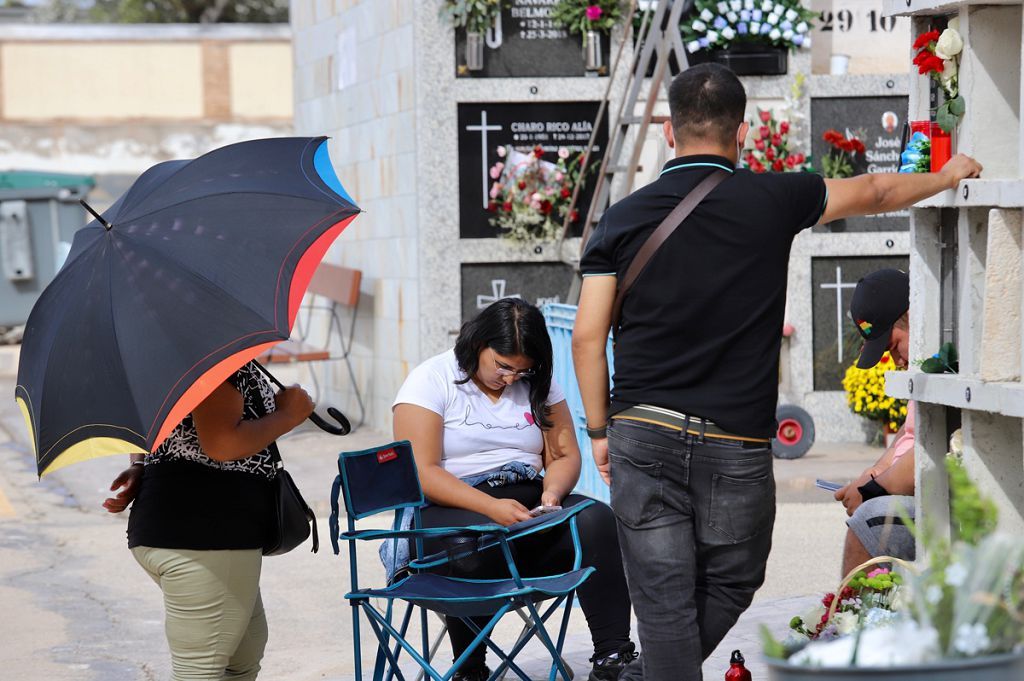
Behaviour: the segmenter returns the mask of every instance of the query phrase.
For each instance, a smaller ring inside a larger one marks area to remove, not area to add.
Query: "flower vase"
[[[739,76],[762,75],[785,75],[788,70],[788,52],[787,48],[767,45],[740,43],[724,49],[700,50],[689,55],[689,61],[690,65],[708,62],[718,63],[727,67]]]
[[[590,72],[601,71],[604,65],[603,61],[601,33],[595,30],[588,30],[585,34],[583,42],[583,48],[586,71]]]
[[[466,37],[466,66],[469,71],[479,71],[483,69],[484,65],[484,47],[485,45],[484,34],[477,32],[467,32]]]
[[[887,668],[877,667],[854,668],[850,667],[821,668],[792,665],[782,660],[768,659],[768,681],[1018,681],[1024,677],[1024,654],[1003,654],[959,659],[940,660],[930,664]]]

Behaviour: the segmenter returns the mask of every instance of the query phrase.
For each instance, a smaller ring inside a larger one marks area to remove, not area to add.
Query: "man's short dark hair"
[[[726,67],[716,64],[700,64],[683,71],[672,80],[669,90],[669,102],[672,124],[678,144],[686,144],[698,139],[730,146],[735,138],[737,129],[744,119],[746,103],[746,94],[742,84],[736,75]]]

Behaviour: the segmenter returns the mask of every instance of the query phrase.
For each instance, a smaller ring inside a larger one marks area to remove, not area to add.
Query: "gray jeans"
[[[763,584],[775,515],[775,486],[770,446],[752,448],[750,444],[686,435],[654,424],[614,419],[609,429],[609,451],[612,464],[611,504],[616,516],[630,594],[637,617],[643,681],[702,681],[701,666],[752,601],[754,593]],[[620,679],[640,679],[637,663],[625,671]]]

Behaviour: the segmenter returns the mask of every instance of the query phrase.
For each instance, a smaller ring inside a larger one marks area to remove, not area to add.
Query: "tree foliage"
[[[77,0],[48,0],[37,12],[37,20],[48,21],[80,20],[104,23],[286,23],[288,19],[288,0],[94,0],[88,3]]]

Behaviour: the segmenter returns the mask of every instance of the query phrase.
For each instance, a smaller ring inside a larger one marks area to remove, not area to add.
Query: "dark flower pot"
[[[788,70],[788,49],[768,45],[738,44],[725,49],[700,50],[687,56],[691,65],[709,62],[721,64],[729,68],[739,76],[766,75],[785,75]]]

